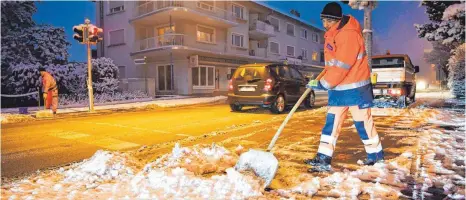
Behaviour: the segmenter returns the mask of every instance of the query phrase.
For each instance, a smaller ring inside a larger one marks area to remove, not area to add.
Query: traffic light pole
[[[85,20],[84,37],[84,41],[87,47],[87,55],[88,75],[88,79],[87,83],[89,96],[89,112],[94,112],[94,100],[92,82],[92,71],[91,52],[91,42],[89,41],[90,21],[91,20],[87,19]]]
[[[99,34],[103,34],[103,29],[100,28],[95,26],[96,25],[91,24],[89,19],[85,19],[85,23],[73,27],[73,30],[76,34],[73,35],[73,38],[78,41],[82,44],[86,45],[87,51],[88,78],[87,83],[88,90],[89,94],[89,112],[94,112],[94,100],[92,82],[92,72],[91,49],[91,45],[95,45],[99,42],[103,40],[102,36]]]
[[[91,53],[90,42],[88,41],[86,42],[87,46],[87,53],[88,71],[88,82],[89,100],[89,112],[94,112],[94,100],[92,82],[92,68],[91,57]]]

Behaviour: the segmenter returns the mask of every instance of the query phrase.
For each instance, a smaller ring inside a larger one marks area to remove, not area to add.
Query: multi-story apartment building
[[[286,59],[290,62],[301,62],[304,71],[309,71],[323,66],[323,30],[304,21],[295,16],[277,11],[259,2],[246,1],[101,1],[97,3],[97,25],[104,28],[104,40],[98,47],[98,56],[110,57],[120,69],[121,88],[125,90],[137,90],[146,91],[150,94],[179,94],[183,95],[200,94],[205,94],[228,91],[228,79],[238,65],[249,63],[270,62],[279,62]],[[136,65],[133,60],[146,57],[146,64]]]

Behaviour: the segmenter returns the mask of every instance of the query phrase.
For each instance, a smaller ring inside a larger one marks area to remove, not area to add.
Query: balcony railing
[[[135,46],[134,48],[135,52],[152,49],[155,49],[168,46],[178,46],[176,45],[183,46],[184,44],[184,35],[182,34],[167,34],[159,36],[156,37],[148,38],[141,40],[135,42]]]
[[[186,8],[191,9],[204,14],[233,22],[234,22],[236,18],[233,12],[224,10],[220,8],[211,5],[200,1],[150,1],[136,6],[136,9],[133,17],[137,18],[138,17],[166,8],[173,7]]]
[[[260,58],[267,58],[267,48],[258,48],[251,50],[246,47],[237,47],[225,42],[221,42],[211,43],[200,41],[195,37],[182,34],[166,34],[160,36],[144,39],[135,42],[134,52],[138,52],[146,50],[153,50],[164,47],[173,46],[183,46],[196,49],[208,51],[216,53],[223,53],[236,55],[243,56],[254,56]]]
[[[250,25],[250,30],[258,30],[267,34],[273,35],[275,34],[274,27],[271,25],[259,20],[254,20]]]

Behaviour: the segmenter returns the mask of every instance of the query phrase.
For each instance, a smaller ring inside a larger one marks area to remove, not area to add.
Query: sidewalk
[[[148,99],[134,100],[114,102],[95,104],[94,108],[96,111],[101,110],[126,109],[141,108],[149,106],[166,107],[174,107],[198,104],[209,103],[225,100],[228,98],[224,96],[208,97],[197,97],[181,96],[177,96],[172,98]],[[84,112],[89,110],[88,105],[68,105],[62,107],[58,109],[57,113],[63,113]],[[19,108],[4,108],[6,109],[1,109],[1,113],[18,114],[19,112]],[[34,114],[39,108],[37,107],[28,107],[28,113]],[[44,109],[42,107],[39,109]]]
[[[128,101],[112,102],[100,104],[96,104],[94,107],[94,111],[113,110],[124,110],[142,108],[151,107],[155,107],[170,108],[184,106],[222,102],[226,101],[227,97],[226,96],[204,97],[193,97],[177,96],[175,97],[163,98],[152,100],[154,99],[132,100]],[[19,114],[19,108],[9,108],[1,109],[0,118],[1,124],[21,122],[27,121],[36,119],[32,116],[34,116],[38,109],[38,107],[28,107],[28,114]],[[59,108],[57,112],[59,114],[72,113],[87,112],[89,109],[87,105],[72,105],[68,106],[64,106],[63,108]],[[43,110],[43,107],[39,108]]]

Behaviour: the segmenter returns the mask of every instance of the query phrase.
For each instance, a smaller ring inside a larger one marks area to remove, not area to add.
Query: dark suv
[[[305,86],[308,81],[296,68],[295,66],[291,65],[267,63],[261,64],[249,64],[238,67],[229,81],[229,86],[228,101],[232,111],[240,111],[243,106],[260,106],[268,108],[274,113],[281,113],[285,110],[286,106],[290,106],[295,104],[306,89]],[[315,94],[313,90],[306,99],[304,105],[309,108],[313,106],[315,102]]]

